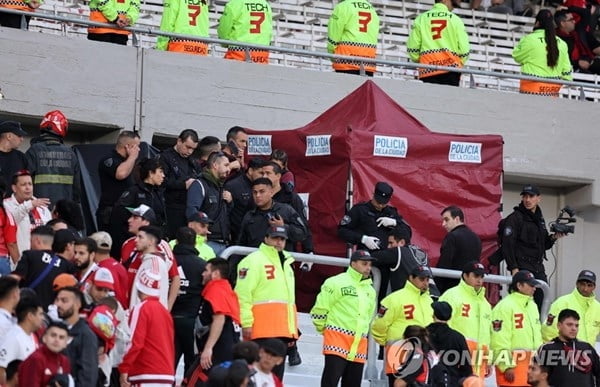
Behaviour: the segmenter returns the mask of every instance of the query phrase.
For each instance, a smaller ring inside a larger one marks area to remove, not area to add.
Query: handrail
[[[337,59],[361,62],[361,73],[364,74],[364,65],[369,64],[382,65],[397,68],[442,70],[464,74],[485,76],[506,79],[540,81],[539,77],[530,76],[519,74],[480,70],[467,67],[460,68],[396,61],[340,55],[311,50],[305,50],[275,46],[268,46],[214,38],[172,33],[149,27],[143,27],[132,26],[123,29],[131,32],[159,36],[209,43],[226,46],[231,45],[244,48],[248,51],[252,49],[304,56],[310,56],[323,59]],[[95,22],[77,17],[71,17],[43,12],[30,12],[4,8],[0,8],[0,12],[15,14],[56,21],[78,24],[88,26],[118,29],[115,24]],[[544,78],[543,82],[580,88],[581,99],[585,99],[584,88],[600,91],[600,84]],[[135,43],[139,44],[138,39],[134,37]]]

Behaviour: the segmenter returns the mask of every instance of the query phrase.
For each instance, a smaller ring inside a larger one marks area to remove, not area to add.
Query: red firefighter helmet
[[[47,112],[40,124],[40,129],[53,133],[63,138],[67,135],[68,124],[68,120],[62,112],[58,110]]]

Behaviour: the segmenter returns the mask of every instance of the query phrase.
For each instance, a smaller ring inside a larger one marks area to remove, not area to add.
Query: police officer
[[[501,238],[502,250],[502,257],[506,260],[507,268],[513,275],[520,270],[527,270],[533,273],[536,278],[546,282],[547,280],[543,261],[546,257],[545,252],[553,246],[556,240],[564,235],[559,233],[549,234],[547,230],[544,218],[540,207],[541,197],[539,187],[529,184],[524,186],[521,192],[521,202],[505,220]],[[543,299],[543,292],[539,288],[535,293],[535,301],[540,310]]]
[[[328,52],[333,54],[351,56],[370,58],[375,59],[379,30],[379,17],[374,7],[366,0],[342,0],[335,7],[328,23]],[[337,72],[341,72],[355,74],[359,74],[361,65],[359,61],[353,61],[338,59],[334,59],[332,62],[333,69]],[[375,64],[366,63],[363,65],[367,75],[372,76],[376,68]]]
[[[163,13],[160,26],[161,31],[201,37],[209,37],[209,12],[207,0],[165,0],[163,3]],[[156,48],[159,50],[176,52],[195,55],[208,55],[208,44],[203,42],[160,36],[157,39]]]
[[[125,190],[134,184],[134,180],[132,174],[140,149],[140,138],[138,134],[132,131],[124,131],[119,134],[115,148],[111,151],[110,155],[101,160],[98,165],[98,171],[100,182],[101,193],[98,208],[96,213],[98,230],[107,232],[110,221],[110,215],[114,204]]]
[[[531,272],[524,269],[514,274],[509,290],[510,294],[501,300],[492,311],[491,349],[493,354],[496,367],[496,381],[498,386],[526,386],[528,366],[533,352],[542,344],[541,329],[538,311],[533,300],[533,295],[539,283]]]
[[[395,227],[408,231],[408,237],[410,243],[412,232],[410,227],[397,212],[396,208],[388,205],[394,190],[388,183],[382,182],[378,182],[375,187],[374,195],[370,201],[360,203],[354,206],[349,210],[348,214],[343,217],[338,228],[338,235],[349,244],[356,245],[358,248],[371,251],[380,249],[385,244],[392,229]]]
[[[589,270],[584,270],[579,273],[576,283],[576,288],[569,294],[564,295],[555,300],[551,305],[549,313],[545,322],[542,326],[542,334],[544,341],[549,341],[556,337],[558,333],[557,325],[555,319],[562,310],[567,308],[575,310],[580,315],[578,338],[595,346],[597,336],[600,334],[600,304],[596,299],[594,293],[596,285],[596,274]]]
[[[328,387],[336,387],[342,378],[342,386],[361,386],[363,368],[367,355],[367,339],[369,328],[376,302],[376,297],[370,276],[372,262],[376,260],[366,250],[358,250],[352,254],[347,271],[327,279],[323,284],[310,314],[316,330],[323,335],[323,354],[326,358],[321,379],[321,386]]]
[[[460,0],[435,0],[434,8],[416,17],[407,42],[407,52],[411,60],[415,62],[432,65],[439,65],[450,67],[462,68],[468,59],[470,50],[469,39],[463,23],[457,15],[451,12],[455,6],[460,8]],[[419,69],[419,79],[425,82],[458,86],[460,81],[460,73],[439,70]]]
[[[4,184],[6,191],[6,197],[13,193],[11,188],[12,180],[12,176],[18,171],[27,169],[27,162],[24,154],[18,149],[27,134],[22,128],[20,123],[15,121],[5,121],[0,123],[0,178]]]

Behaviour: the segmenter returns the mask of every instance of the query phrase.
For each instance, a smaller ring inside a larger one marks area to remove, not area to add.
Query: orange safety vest
[[[250,55],[252,62],[262,64],[269,64],[269,51],[265,51],[256,49],[249,48]],[[244,48],[236,47],[230,47],[223,58],[228,59],[242,61],[246,61],[246,54]]]
[[[338,55],[353,56],[375,59],[376,55],[376,45],[353,42],[339,42],[335,49],[334,53]],[[360,70],[360,61],[345,60],[339,59],[334,59],[332,65],[333,69],[342,71],[355,70]],[[363,63],[365,71],[374,72],[376,71],[376,66],[371,63]]]
[[[20,0],[0,0],[0,7],[23,11],[32,11],[32,8],[27,5],[24,1]]]
[[[89,27],[88,30],[89,33],[98,34],[114,33],[117,34],[128,35],[131,33],[126,30],[116,28],[114,29],[110,28],[96,27]],[[112,21],[107,20],[102,13],[96,8],[90,8],[90,12],[89,19],[91,21],[105,23],[111,23]],[[127,16],[124,13],[119,12],[119,18]]]
[[[269,300],[263,302],[255,303],[252,307],[252,313],[254,317],[254,322],[252,326],[252,332],[251,339],[271,337],[281,337],[298,339],[297,329],[290,333],[288,313],[289,303],[285,301]],[[293,313],[295,317],[293,324],[297,327],[297,313],[296,306],[293,304]]]
[[[532,351],[524,350],[512,350],[512,356],[516,366],[514,369],[514,380],[512,383],[507,381],[504,377],[504,373],[496,366],[496,384],[499,386],[528,386],[527,379],[528,368],[531,360]]]
[[[485,345],[480,349],[477,341],[466,338],[467,345],[469,349],[471,357],[471,363],[473,370],[474,374],[481,378],[485,378],[488,364],[489,351],[489,347]]]
[[[424,51],[420,53],[419,63],[442,66],[461,68],[463,67],[460,57],[456,55],[447,49]],[[418,70],[419,74],[419,78],[423,78],[448,73],[448,71],[419,68]]]
[[[561,86],[560,84],[556,84],[537,81],[521,80],[520,83],[520,93],[526,94],[530,94],[547,96],[558,97]]]
[[[176,52],[187,54],[207,56],[208,52],[208,44],[202,42],[186,40],[170,38],[167,48],[167,51]]]
[[[356,333],[342,328],[326,325],[323,331],[323,355],[335,355],[346,359],[350,353],[349,349],[351,348],[356,337]],[[360,363],[365,363],[367,358],[367,351],[368,347],[367,334],[362,334],[356,352],[356,356],[353,362]]]

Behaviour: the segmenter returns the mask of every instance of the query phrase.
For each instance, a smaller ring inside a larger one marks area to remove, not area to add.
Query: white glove
[[[300,269],[304,272],[309,272],[311,270],[313,263],[314,262],[301,262],[300,267]]]
[[[380,248],[379,245],[380,240],[378,238],[370,236],[364,235],[363,235],[361,239],[361,243],[366,246],[369,250],[375,250]]]
[[[379,227],[394,227],[397,225],[397,221],[395,219],[388,217],[381,217],[376,220],[378,228]]]

